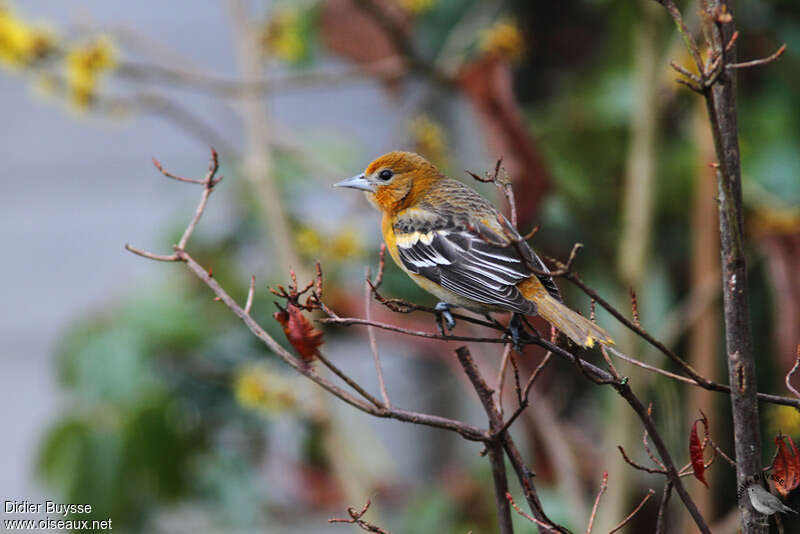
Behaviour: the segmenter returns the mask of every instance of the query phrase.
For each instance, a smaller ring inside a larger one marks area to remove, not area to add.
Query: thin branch
[[[504,348],[501,359],[496,382],[497,398],[497,405],[498,411],[502,417],[504,412],[503,403],[503,397],[505,378],[510,353],[512,349],[512,344],[507,344]]]
[[[368,497],[366,504],[361,510],[357,510],[352,507],[348,507],[347,510],[351,518],[332,518],[328,519],[328,523],[341,523],[354,524],[360,527],[362,530],[379,534],[390,534],[388,531],[364,520],[363,518],[372,503]]]
[[[508,489],[502,445],[499,441],[487,443],[488,456],[492,467],[492,472],[495,489],[495,498],[500,530],[501,534],[509,534],[513,533],[509,504],[506,498]],[[493,401],[493,392],[480,375],[478,370],[471,358],[468,348],[463,346],[456,349],[457,358],[476,391],[489,419],[491,432],[502,427],[502,421]]]
[[[319,351],[318,350],[314,357],[321,362],[332,372],[377,408],[384,408],[384,405],[377,399],[369,393],[354,380],[347,375]]]
[[[245,306],[244,308],[244,312],[249,315],[250,314],[254,298],[255,288],[255,275],[251,275],[250,287],[249,288]]]
[[[519,404],[516,410],[506,422],[501,429],[500,432],[506,431],[529,405],[529,394],[535,381],[552,356],[552,352],[548,351],[540,363],[530,376],[524,387],[520,393]],[[499,412],[502,418],[502,411]]]
[[[666,531],[666,509],[672,493],[673,486],[671,481],[667,481],[662,494],[662,499],[659,506],[657,517],[656,531],[655,534],[664,534]]]
[[[631,513],[608,533],[611,534],[620,530],[628,523],[652,496],[655,492],[651,489],[649,489],[648,493]]]
[[[800,393],[791,383],[792,376],[795,374],[800,366],[800,343],[797,347],[797,353],[794,365],[786,375],[785,379],[785,383],[788,390],[800,400]]]
[[[126,243],[124,246],[125,249],[135,254],[143,257],[149,259],[157,261],[171,262],[180,261],[176,254],[168,255],[160,255],[145,251],[137,248],[131,245]]]
[[[534,516],[540,521],[549,523],[547,528],[561,532],[569,532],[562,527],[549,520],[541,507],[533,482],[533,476],[521,461],[520,455],[509,433],[502,429],[504,425],[492,399],[493,393],[479,372],[467,348],[463,346],[456,349],[457,358],[474,388],[488,416],[493,439],[487,445],[495,479],[495,487],[497,502],[498,512],[501,518],[501,529],[506,512],[510,522],[510,512],[506,501],[508,492],[507,488],[501,492],[502,483],[505,478],[505,470],[501,453],[497,459],[497,449],[505,448],[507,454],[516,471]],[[500,499],[505,503],[501,507]]]
[[[650,468],[642,465],[630,459],[622,446],[618,446],[618,451],[619,450],[623,457],[624,461],[636,469],[642,471],[652,474],[666,474],[666,469],[662,468]]]
[[[221,78],[198,72],[180,70],[155,64],[142,64],[129,62],[118,65],[113,72],[117,76],[138,81],[161,83],[203,92],[225,98],[262,98],[266,94],[324,87],[327,88],[356,83],[379,76],[397,77],[406,73],[407,69],[396,57],[392,57],[365,64],[332,70],[317,70],[300,72],[272,79],[245,81]]]
[[[590,516],[587,527],[586,534],[591,534],[591,533],[598,508],[600,500],[607,488],[608,476],[608,472],[604,470],[600,488],[596,497]]]
[[[703,71],[703,65],[700,52],[697,44],[691,32],[686,25],[680,12],[676,6],[673,0],[654,0],[666,8],[672,17],[696,65],[699,73]]]
[[[339,317],[329,309],[324,308],[329,317],[316,320],[324,324],[337,324],[341,326],[362,325],[369,325],[374,327],[417,337],[447,341],[457,341],[483,343],[509,343],[508,339],[483,337],[460,336],[412,330],[385,323],[350,317]],[[682,382],[709,390],[730,394],[730,386],[713,382],[698,374],[689,366],[696,378],[685,378],[670,372],[642,362],[624,354],[611,347],[605,348],[617,356],[633,364],[645,369]],[[603,299],[581,281],[579,281],[579,287],[584,286],[593,298],[597,297],[600,304],[627,326],[665,354],[672,355],[678,360],[685,363],[681,358],[673,353],[643,329],[641,334],[632,323],[625,324],[626,320],[622,314]],[[759,392],[758,399],[763,402],[800,408],[800,398],[795,399],[787,397]],[[501,326],[460,314],[453,314],[454,317],[500,331],[506,331]],[[418,306],[416,310],[436,314],[433,308]],[[533,340],[521,340],[521,344],[540,344]],[[584,367],[587,363],[582,360],[576,364]]]
[[[776,52],[769,56],[765,58],[739,63],[730,63],[725,66],[728,69],[737,69],[748,68],[767,64],[772,62],[778,59],[784,53],[787,48],[787,44],[783,44]]]
[[[369,325],[367,329],[370,347],[372,353],[380,390],[383,401],[386,408],[391,408],[391,404],[385,382],[376,340],[374,329]],[[366,279],[364,297],[365,315],[367,320],[371,320],[371,306],[372,302],[371,295],[371,284],[369,283],[371,276],[369,267],[365,267],[365,273]]]
[[[529,514],[520,509],[520,508],[516,503],[510,493],[506,493],[506,498],[515,512],[529,521],[547,530],[552,532],[554,530],[549,525],[535,518]]]
[[[204,212],[210,195],[214,187],[222,178],[214,179],[219,167],[217,152],[211,147],[211,157],[207,174],[202,182],[204,186],[200,201],[193,217],[176,246],[176,250],[185,250],[186,245],[202,215]],[[164,173],[158,161],[154,159],[157,167]]]

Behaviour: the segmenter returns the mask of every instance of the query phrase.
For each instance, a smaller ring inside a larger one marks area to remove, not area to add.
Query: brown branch
[[[498,515],[500,534],[509,534],[513,533],[509,504],[506,498],[508,490],[502,443],[495,441],[487,443],[488,456],[492,469],[492,473],[495,489],[495,502]],[[480,375],[478,370],[471,358],[469,350],[463,346],[456,349],[457,358],[474,388],[485,410],[490,422],[490,431],[498,430],[502,426],[502,420],[496,409],[493,399],[493,392]]]
[[[496,382],[497,396],[497,405],[498,411],[502,417],[504,412],[503,403],[503,396],[506,371],[510,353],[512,349],[511,344],[507,344],[504,348],[501,358],[501,362],[499,368]]]
[[[671,481],[667,481],[662,494],[662,499],[659,505],[658,514],[657,512],[656,534],[664,534],[666,531],[666,509],[671,496],[673,487]]]
[[[511,506],[516,512],[518,514],[526,519],[531,522],[547,530],[552,532],[554,530],[549,525],[539,520],[527,513],[520,509],[520,508],[516,503],[510,493],[506,493],[506,498]]]
[[[251,279],[247,297],[245,306],[244,308],[244,312],[249,315],[250,314],[254,298],[255,288],[255,275],[251,275]]]
[[[728,377],[731,388],[730,400],[732,407],[734,440],[738,482],[742,484],[761,470],[761,444],[755,359],[749,310],[742,195],[741,171],[736,104],[735,79],[728,69],[719,69],[725,71],[725,75],[720,75],[704,94],[719,168],[717,172],[720,236],[720,252]],[[711,16],[705,20],[709,48],[719,53],[721,64],[736,64],[736,49],[725,50],[726,45],[732,40],[735,29],[728,0],[708,0],[706,7]],[[748,499],[739,499],[742,524],[742,533],[747,534],[766,532],[763,515],[754,509]]]
[[[569,532],[549,520],[541,507],[535,488],[532,475],[521,461],[521,457],[511,437],[503,427],[503,423],[493,401],[493,392],[480,374],[467,348],[463,346],[456,349],[457,358],[473,386],[490,421],[490,428],[493,438],[487,445],[495,482],[496,498],[498,511],[501,521],[501,532],[507,514],[510,529],[510,513],[507,500],[508,489],[505,483],[505,468],[501,450],[505,448],[510,460],[516,471],[534,517],[547,525],[547,528],[561,532]]]
[[[535,381],[552,356],[552,352],[548,350],[543,359],[530,376],[524,387],[518,394],[519,402],[517,409],[513,412],[511,416],[504,424],[500,431],[501,432],[506,431],[529,405],[529,394]],[[502,407],[501,405],[499,412],[502,418]],[[506,351],[510,348],[507,346]]]
[[[788,390],[800,400],[800,392],[796,388],[792,386],[791,381],[792,377],[797,371],[800,366],[800,343],[797,347],[797,353],[794,365],[786,375],[785,379],[785,383]]]
[[[217,77],[203,73],[180,70],[155,64],[147,64],[127,62],[119,65],[114,69],[115,76],[139,81],[160,83],[203,92],[225,98],[262,98],[265,94],[323,87],[327,88],[356,83],[378,75],[395,77],[404,74],[407,70],[395,56],[361,65],[350,66],[334,70],[319,70],[295,73],[281,77],[260,80],[242,81]]]
[[[620,530],[628,523],[652,496],[655,492],[651,489],[649,489],[648,493],[631,513],[608,533],[611,534]]]
[[[591,533],[598,508],[600,500],[607,488],[608,476],[608,472],[604,470],[600,488],[596,497],[590,516],[587,527],[586,534],[591,534]]]
[[[385,382],[376,340],[374,329],[368,325],[367,329],[370,347],[372,353],[380,390],[385,408],[391,408],[391,404]],[[365,274],[366,278],[364,299],[365,315],[367,320],[371,320],[371,306],[372,302],[371,295],[371,285],[370,283],[371,275],[369,267],[365,267]]]
[[[341,523],[354,524],[360,527],[362,530],[379,534],[391,534],[386,530],[381,528],[363,519],[371,504],[370,500],[368,497],[366,504],[360,511],[352,507],[348,507],[347,510],[351,518],[332,518],[328,519],[328,523]]]
[[[623,457],[624,461],[636,469],[642,471],[652,474],[666,474],[666,468],[650,468],[642,465],[630,459],[622,446],[618,446],[618,450],[619,450]]]
[[[767,64],[772,62],[776,60],[784,53],[787,48],[787,44],[783,44],[776,52],[769,56],[765,58],[739,63],[730,63],[725,66],[728,69],[737,69],[748,68]]]
[[[703,71],[703,65],[700,52],[697,44],[691,32],[686,25],[680,12],[676,6],[673,0],[655,0],[667,9],[675,22],[678,29],[696,65],[699,73]]]
[[[384,408],[384,405],[377,399],[369,393],[354,380],[347,375],[332,362],[321,352],[317,351],[314,357],[349,386],[377,408]]]

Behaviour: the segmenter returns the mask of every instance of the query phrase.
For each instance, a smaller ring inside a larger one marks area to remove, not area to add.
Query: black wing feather
[[[400,259],[409,271],[423,276],[458,294],[478,302],[532,315],[535,311],[535,305],[523,297],[516,286],[533,274],[514,246],[497,244],[485,240],[475,233],[467,230],[450,231],[446,230],[430,231],[431,239],[418,239],[413,243],[398,247]],[[551,294],[560,299],[557,288],[550,278],[537,275]],[[529,247],[523,243],[523,253],[530,252],[530,262],[542,270],[547,269]]]

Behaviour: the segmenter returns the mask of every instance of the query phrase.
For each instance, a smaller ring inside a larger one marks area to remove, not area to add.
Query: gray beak
[[[370,192],[374,192],[374,189],[371,183],[367,180],[363,174],[360,174],[334,184],[334,187],[344,187],[362,190]]]

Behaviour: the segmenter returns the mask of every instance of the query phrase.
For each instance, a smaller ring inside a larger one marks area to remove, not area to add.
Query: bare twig
[[[168,255],[160,255],[145,251],[137,248],[129,244],[125,244],[124,247],[129,251],[145,258],[158,261],[171,262],[180,261],[176,254]]]
[[[552,532],[554,530],[549,525],[539,520],[527,513],[520,509],[514,500],[511,494],[507,492],[505,497],[511,506],[516,512],[518,514],[526,519],[531,522],[547,530]]]
[[[507,344],[504,348],[501,358],[501,362],[499,368],[496,383],[498,411],[502,417],[504,411],[503,404],[503,394],[506,372],[510,353],[512,349],[512,344]]]
[[[611,530],[608,532],[611,534],[620,530],[628,523],[652,496],[655,493],[653,489],[649,489],[647,494],[632,512]]]
[[[386,408],[391,408],[391,404],[385,382],[374,330],[371,326],[367,326],[370,348],[372,353],[380,390],[383,401]],[[369,282],[371,275],[369,267],[365,267],[365,274],[366,278],[364,299],[365,315],[367,320],[371,320],[371,306],[372,302],[371,295],[371,285]],[[382,274],[382,270],[379,272]]]
[[[617,446],[618,449],[622,455],[626,463],[627,463],[636,469],[642,471],[652,474],[666,474],[666,468],[650,468],[642,465],[630,459],[622,446]]]
[[[224,98],[263,98],[264,94],[317,88],[323,86],[327,88],[340,85],[356,83],[377,75],[396,77],[404,74],[407,70],[397,58],[393,57],[361,65],[351,66],[334,70],[318,70],[294,73],[286,76],[260,80],[242,81],[217,77],[203,73],[176,69],[155,64],[147,64],[127,62],[117,66],[113,72],[117,76],[139,81],[160,83],[207,93]]]
[[[797,348],[797,353],[794,365],[786,375],[785,379],[785,383],[788,390],[796,397],[800,400],[800,393],[791,383],[792,376],[795,374],[800,366],[800,343]]]
[[[328,523],[341,523],[354,524],[360,527],[362,530],[379,534],[390,534],[388,531],[364,520],[363,518],[372,503],[368,497],[366,504],[360,511],[352,507],[348,507],[347,510],[351,518],[332,518],[328,519]]]
[[[676,6],[673,0],[655,0],[667,9],[675,22],[679,32],[687,47],[699,72],[703,72],[703,64],[698,46],[691,32],[686,25],[680,12]]]
[[[496,506],[499,518],[499,525],[501,534],[509,534],[514,533],[510,514],[509,503],[506,498],[508,490],[502,443],[495,441],[486,444],[491,465],[495,489],[495,496]],[[492,399],[493,393],[479,373],[466,347],[462,346],[456,349],[458,360],[473,385],[486,412],[490,422],[490,430],[494,431],[502,427],[502,421]]]
[[[586,534],[591,534],[591,533],[598,508],[600,500],[607,488],[608,478],[608,472],[604,470],[600,488],[596,497],[590,516],[587,527]]]
[[[769,56],[765,58],[739,63],[730,63],[726,65],[726,69],[739,69],[753,67],[767,64],[772,62],[776,60],[784,53],[787,48],[787,44],[783,44],[776,52]]]
[[[656,528],[656,534],[664,534],[666,531],[666,509],[671,496],[673,487],[671,481],[666,481],[662,495],[662,499],[659,505]]]
[[[532,478],[524,465],[520,466],[520,456],[510,435],[504,430],[502,420],[496,408],[492,398],[493,392],[480,374],[467,348],[462,346],[456,349],[458,360],[477,393],[490,421],[490,430],[494,439],[487,444],[495,482],[496,499],[502,499],[505,504],[501,507],[499,500],[497,504],[498,513],[501,517],[501,532],[503,532],[503,522],[507,512],[510,530],[510,513],[506,496],[508,491],[505,481],[505,469],[502,455],[497,453],[505,448],[509,458],[517,471],[518,477],[525,492],[534,517],[543,522],[549,523],[548,528],[562,532],[566,530],[548,519],[542,508],[536,496]]]
[[[255,288],[255,275],[252,274],[246,302],[244,309],[244,312],[249,315],[250,314],[254,298]]]
[[[332,372],[341,379],[364,398],[378,408],[384,408],[384,405],[377,399],[369,393],[354,380],[347,375],[332,362],[321,352],[318,350],[314,357],[321,362]]]

